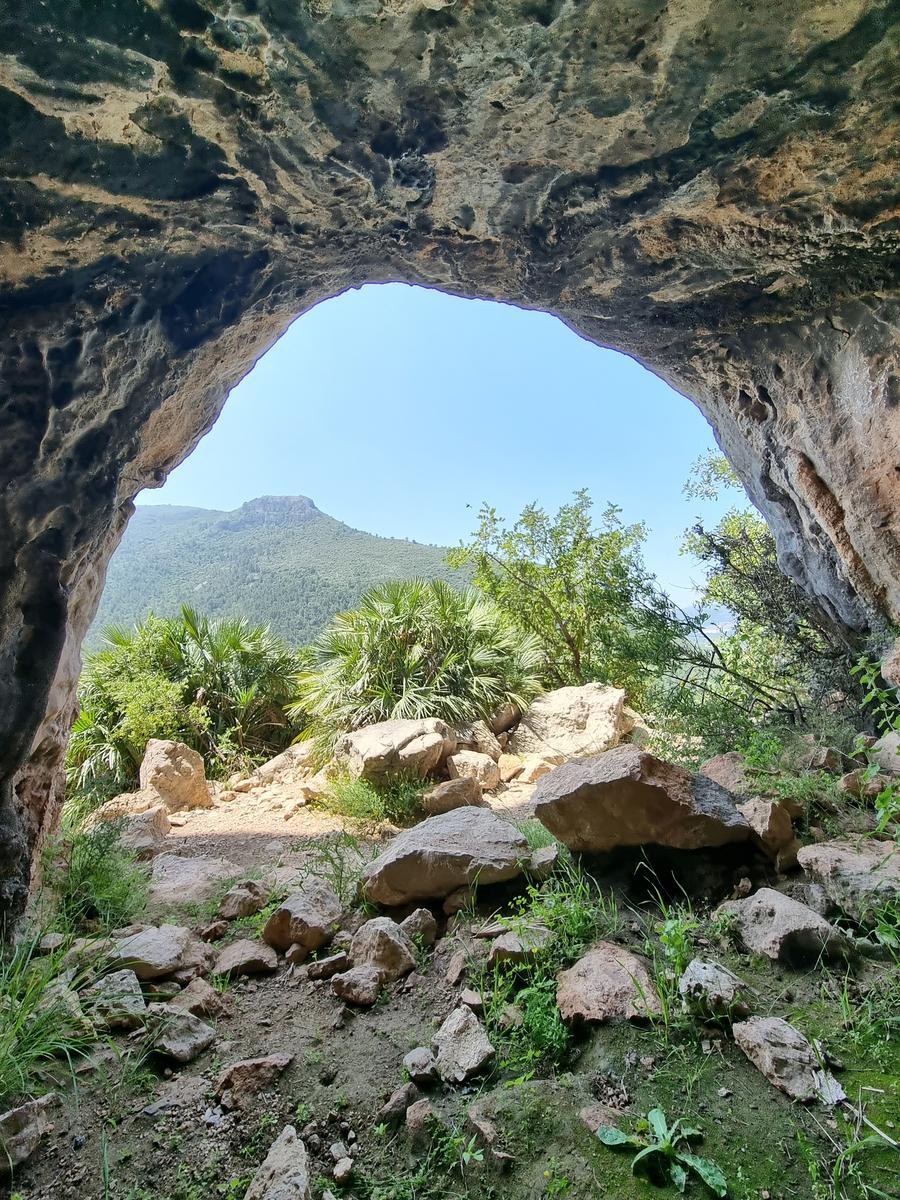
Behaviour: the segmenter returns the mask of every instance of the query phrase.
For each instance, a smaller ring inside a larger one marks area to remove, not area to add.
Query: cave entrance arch
[[[845,630],[864,631],[876,616],[900,621],[900,542],[897,513],[900,448],[896,200],[896,113],[891,100],[900,13],[894,0],[800,0],[780,6],[640,0],[634,3],[467,4],[460,0],[374,0],[364,5],[278,0],[222,6],[212,0],[144,5],[76,5],[50,0],[39,9],[9,5],[0,15],[5,53],[0,82],[0,330],[0,906],[15,913],[24,904],[32,855],[58,814],[60,769],[83,636],[133,496],[173,468],[212,424],[228,391],[300,312],[350,286],[394,279],[550,311],[590,340],[629,353],[697,403],[775,533],[783,565]]]

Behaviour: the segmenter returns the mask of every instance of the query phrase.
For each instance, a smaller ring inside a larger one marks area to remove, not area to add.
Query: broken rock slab
[[[437,1070],[443,1080],[450,1083],[462,1083],[481,1072],[494,1059],[495,1051],[487,1036],[486,1031],[477,1017],[468,1007],[462,1006],[453,1010],[445,1020],[433,1039]]]
[[[536,923],[517,923],[515,927],[502,933],[492,941],[491,948],[488,959],[488,966],[502,963],[519,965],[534,962],[553,943],[553,935],[547,927]]]
[[[255,939],[240,939],[223,948],[215,962],[212,974],[229,978],[274,972],[277,968],[278,962],[276,951],[263,942]]]
[[[623,745],[598,756],[565,763],[538,781],[534,794],[535,816],[562,842],[577,852],[606,852],[618,847],[654,844],[688,851],[748,840],[751,827],[736,806],[733,795],[708,778],[659,759],[631,745]]]
[[[741,939],[749,950],[777,961],[796,962],[815,960],[821,955],[830,959],[851,957],[854,953],[852,941],[823,917],[805,905],[773,889],[763,888],[745,899],[727,901],[718,907],[715,915],[730,916],[735,920]]]
[[[267,1056],[237,1061],[225,1066],[215,1082],[215,1095],[225,1109],[244,1109],[257,1094],[271,1085],[280,1074],[286,1070],[293,1060],[293,1054],[276,1053]]]
[[[822,1065],[823,1055],[803,1034],[783,1019],[774,1017],[752,1017],[733,1026],[735,1042],[749,1059],[772,1084],[794,1100],[805,1102],[819,1100],[830,1107],[847,1098],[838,1081]]]
[[[92,1022],[101,1028],[131,1030],[139,1028],[146,1018],[147,1008],[137,975],[133,970],[125,969],[112,972],[102,977],[82,993],[82,1000]]]
[[[176,1062],[185,1064],[190,1062],[211,1046],[215,1039],[215,1029],[185,1009],[161,1003],[155,1003],[148,1006],[148,1027],[151,1031],[150,1048],[157,1053]]]
[[[557,1006],[563,1021],[607,1022],[613,1020],[642,1021],[662,1010],[647,963],[623,947],[610,942],[599,942],[570,968],[560,973],[557,988]]]
[[[312,1190],[307,1152],[304,1143],[298,1136],[293,1126],[286,1126],[272,1145],[265,1159],[254,1176],[242,1200],[312,1200]]]
[[[467,807],[429,818],[402,833],[368,866],[363,876],[362,889],[367,900],[393,907],[418,900],[443,898],[460,888],[475,883],[484,885],[514,878],[520,874],[529,856],[528,842],[515,826],[497,816],[489,809]]]
[[[113,944],[109,952],[109,965],[115,969],[131,969],[141,981],[152,980],[191,970],[199,974],[207,973],[215,960],[216,952],[185,927],[167,924],[151,926]]]
[[[839,839],[805,846],[798,852],[798,860],[805,873],[821,886],[832,904],[863,924],[870,923],[882,907],[900,898],[900,845],[883,840],[861,838],[857,839]]]

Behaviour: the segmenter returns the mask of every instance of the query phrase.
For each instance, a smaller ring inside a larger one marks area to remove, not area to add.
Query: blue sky
[[[734,502],[733,496],[711,504],[686,499],[680,491],[693,463],[715,441],[706,420],[692,404],[630,358],[589,344],[549,315],[399,284],[369,285],[328,300],[299,318],[230,396],[216,426],[159,490],[145,491],[138,501],[231,509],[259,495],[307,494],[322,510],[352,526],[375,533],[452,546],[473,530],[479,505],[486,500],[511,519],[532,500],[553,511],[579,487],[588,487],[599,510],[609,500],[621,506],[623,520],[647,522],[646,562],[678,601],[701,572],[677,550],[683,530],[700,514],[711,518]]]

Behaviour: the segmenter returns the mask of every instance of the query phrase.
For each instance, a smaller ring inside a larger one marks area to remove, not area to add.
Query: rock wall
[[[15,912],[23,904],[31,855],[59,811],[58,771],[81,643],[111,555],[139,489],[159,483],[213,423],[228,391],[295,317],[320,299],[365,281],[404,280],[553,311],[586,337],[634,355],[699,405],[776,533],[783,563],[842,628],[862,631],[876,613],[900,620],[900,554],[897,541],[900,374],[897,345],[896,131],[890,106],[900,13],[897,0],[484,0],[164,0],[78,4],[49,0],[39,6],[0,3],[0,363],[0,905]]]

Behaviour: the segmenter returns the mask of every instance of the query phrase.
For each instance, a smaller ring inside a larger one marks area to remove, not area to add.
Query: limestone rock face
[[[515,827],[484,808],[466,807],[430,818],[402,833],[366,868],[361,885],[368,900],[387,905],[398,905],[421,899],[442,898],[471,883],[483,885],[510,879],[520,874],[529,854],[527,841]]]
[[[630,729],[633,722],[624,713],[624,690],[594,683],[578,687],[564,687],[541,695],[531,703],[510,739],[510,752],[522,756],[535,755],[549,762],[561,762],[569,758],[596,755],[614,747]]]
[[[455,737],[444,721],[429,718],[421,720],[394,720],[381,722],[347,734],[339,739],[335,747],[334,757],[352,776],[369,780],[376,780],[405,775],[424,777],[440,766],[456,746]]]
[[[900,850],[894,842],[865,839],[839,839],[805,846],[798,852],[798,860],[804,871],[823,888],[833,905],[864,924],[872,920],[879,908],[900,898]]]
[[[744,816],[736,809],[733,795],[703,775],[694,775],[680,766],[665,762],[633,746],[624,745],[596,757],[569,761],[540,779],[534,793],[535,815],[559,840],[579,852],[604,852],[618,847],[654,844],[680,849],[713,847],[748,839],[751,830]]]
[[[633,355],[698,403],[776,535],[781,562],[839,626],[863,628],[870,608],[900,620],[900,554],[896,537],[898,424],[893,167],[892,27],[879,0],[781,5],[553,5],[533,14],[518,3],[266,4],[225,14],[213,5],[144,4],[126,20],[108,16],[107,6],[47,2],[8,7],[2,23],[4,58],[3,221],[0,230],[0,449],[0,903],[22,909],[32,855],[56,821],[81,640],[95,610],[107,562],[141,488],[158,485],[212,424],[229,390],[300,312],[352,285],[394,278],[554,312],[585,337]]]
[[[200,807],[210,807],[213,802],[205,777],[204,763],[200,754],[180,742],[157,739],[150,739],[147,744],[139,775],[141,791],[156,793],[169,812]]]

